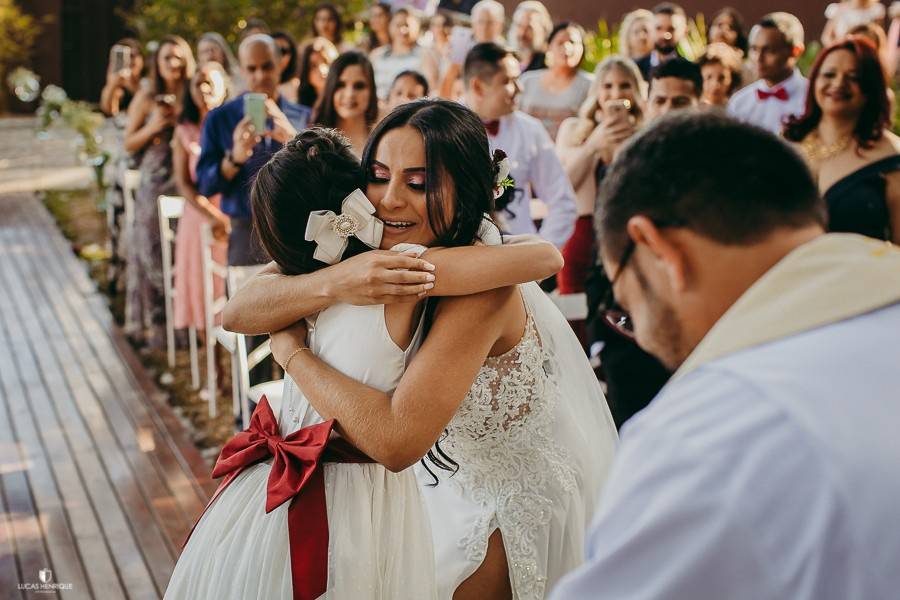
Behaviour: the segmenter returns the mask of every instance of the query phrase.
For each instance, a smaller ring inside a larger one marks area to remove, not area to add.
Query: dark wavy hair
[[[847,51],[856,56],[858,81],[862,93],[866,100],[858,117],[853,136],[861,148],[869,148],[882,137],[884,129],[891,123],[890,104],[887,93],[887,85],[884,70],[875,47],[869,40],[858,37],[851,37],[835,43],[820,52],[810,72],[805,112],[802,116],[790,118],[785,126],[783,134],[786,139],[797,142],[801,141],[818,126],[823,114],[815,96],[815,86],[825,60],[833,52],[842,50]]]
[[[270,36],[275,40],[282,40],[288,43],[290,56],[289,62],[283,71],[280,78],[280,83],[284,83],[298,75],[298,54],[297,45],[293,37],[288,33],[284,31],[276,31]]]
[[[746,28],[744,20],[740,12],[731,6],[723,8],[716,12],[710,22],[706,32],[708,40],[709,38],[711,27],[720,16],[727,16],[731,18],[734,29],[737,35],[734,47],[742,51],[745,57],[748,52],[748,37],[746,32]]]
[[[311,26],[312,34],[312,38],[322,36],[322,33],[316,30],[315,21],[315,16],[320,12],[324,11],[328,12],[331,18],[336,22],[335,35],[335,39],[331,41],[337,45],[341,44],[343,40],[343,24],[341,14],[338,8],[332,3],[325,2],[317,5],[312,13],[313,19]]]
[[[340,214],[343,199],[355,189],[364,187],[363,173],[348,140],[338,130],[313,127],[303,131],[276,153],[259,171],[254,181],[250,195],[253,227],[264,248],[286,276],[311,272],[328,265],[312,258],[317,244],[305,240],[305,232],[310,213],[315,210],[329,210]],[[368,249],[364,244],[351,237],[344,258]]]
[[[375,84],[374,71],[371,63],[364,53],[357,51],[348,51],[340,55],[330,66],[323,93],[318,99],[314,110],[313,121],[316,125],[324,127],[336,127],[339,118],[334,104],[334,97],[343,71],[350,66],[357,65],[361,67],[370,89],[370,98],[365,114],[366,121],[369,127],[373,126],[378,117],[378,101]]]
[[[426,203],[429,222],[437,237],[434,246],[469,246],[475,239],[484,214],[492,213],[494,169],[484,126],[475,113],[457,102],[427,98],[400,105],[384,118],[372,132],[362,156],[362,166],[367,178],[371,175],[374,158],[381,140],[389,131],[406,126],[416,129],[423,136],[426,161]],[[448,180],[453,182],[453,198],[445,198],[444,191]],[[449,203],[453,203],[452,219],[447,220],[444,208]]]

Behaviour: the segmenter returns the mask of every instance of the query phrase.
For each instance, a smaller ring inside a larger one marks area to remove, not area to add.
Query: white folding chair
[[[123,171],[122,181],[123,197],[123,221],[121,228],[127,255],[127,250],[132,242],[133,238],[134,211],[135,199],[141,178],[141,172],[136,169],[127,169]],[[129,299],[128,293],[125,297],[124,318],[125,324],[134,322],[133,315],[134,308]]]
[[[274,402],[280,400],[283,386],[283,379],[268,381],[250,386],[250,371],[271,354],[269,339],[254,348],[248,348],[246,336],[238,334],[236,338],[236,350],[235,355],[238,379],[233,380],[233,386],[239,389],[238,399],[240,403],[239,411],[242,422],[242,427],[246,429],[249,425],[250,415],[249,402],[258,403],[264,394]],[[229,297],[262,268],[262,265],[239,267],[229,267],[227,283]]]
[[[174,370],[175,363],[174,313],[173,304],[176,291],[174,284],[174,261],[173,250],[175,238],[175,231],[172,226],[172,222],[177,222],[183,214],[185,201],[184,197],[160,195],[157,200],[161,244],[167,347],[168,366]],[[188,328],[189,335],[191,378],[193,389],[200,389],[200,383],[197,338],[197,333],[194,325]]]
[[[227,301],[227,291],[216,297],[215,282],[218,278],[224,282],[227,278],[227,266],[215,261],[213,257],[213,249],[218,242],[214,239],[211,225],[205,222],[201,227],[202,265],[206,338],[207,380],[207,392],[210,418],[217,415],[217,376],[215,356],[215,347],[218,342],[232,357],[232,373],[233,381],[237,381],[236,361],[234,357],[236,349],[236,334],[227,331],[220,325],[215,324],[216,316],[222,312]],[[239,410],[238,385],[233,385],[235,413]]]

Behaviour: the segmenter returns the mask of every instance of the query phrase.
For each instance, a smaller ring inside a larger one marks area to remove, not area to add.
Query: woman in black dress
[[[900,139],[889,131],[891,119],[886,80],[876,49],[868,40],[852,36],[827,48],[821,52],[812,70],[805,114],[788,122],[783,133],[787,139],[798,144],[816,175],[829,210],[829,227],[831,231],[856,233],[900,244]]]

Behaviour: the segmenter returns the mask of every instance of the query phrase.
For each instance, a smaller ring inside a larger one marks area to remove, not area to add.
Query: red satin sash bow
[[[761,89],[757,89],[757,95],[760,100],[766,100],[769,98],[773,97],[778,100],[783,101],[789,100],[789,94],[785,88],[779,88],[774,91],[770,92]]]
[[[212,474],[214,478],[226,476],[207,505],[204,513],[225,488],[247,467],[273,456],[273,460],[267,484],[266,513],[270,512],[285,502],[293,498],[288,511],[288,527],[294,600],[313,600],[325,593],[327,585],[329,536],[322,462],[368,463],[375,462],[342,438],[329,439],[334,423],[334,419],[303,428],[283,438],[280,434],[277,422],[265,396],[254,410],[248,429],[236,434],[223,448]],[[185,539],[185,546],[194,528]]]

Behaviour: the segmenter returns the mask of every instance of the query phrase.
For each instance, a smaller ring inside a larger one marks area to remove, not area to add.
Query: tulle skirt
[[[436,598],[435,571],[430,526],[413,469],[394,474],[378,464],[335,464],[324,464],[329,528],[329,565],[328,588],[323,598],[331,600],[426,600]],[[291,600],[292,590],[287,516],[289,501],[266,515],[265,502],[269,463],[260,463],[245,470],[220,495],[202,517],[177,563],[165,595],[165,599],[218,600]]]

